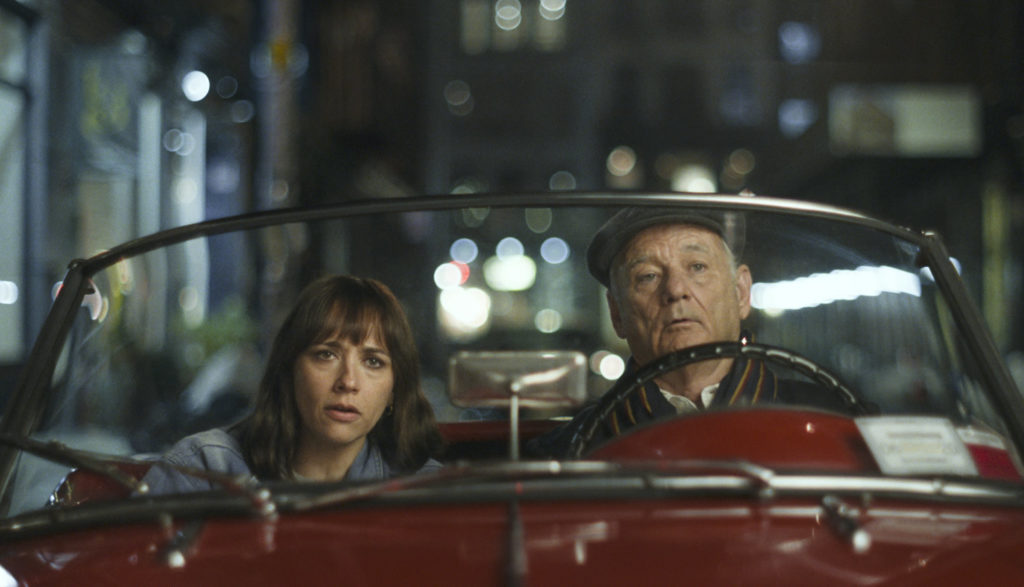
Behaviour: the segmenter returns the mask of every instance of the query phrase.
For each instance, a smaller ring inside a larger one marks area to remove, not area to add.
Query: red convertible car
[[[462,194],[458,195],[353,201],[322,207],[261,212],[173,228],[70,263],[17,388],[9,394],[0,425],[0,585],[275,584],[337,585],[872,584],[1023,584],[1024,535],[1024,403],[938,234],[894,226],[849,210],[761,196],[609,193]],[[371,483],[262,482],[209,473],[214,491],[150,496],[140,480],[158,456],[185,435],[235,422],[250,410],[270,338],[301,287],[326,272],[378,278],[393,289],[410,317],[422,357],[422,384],[446,438],[441,470]],[[604,288],[586,270],[586,248],[599,227],[625,206],[723,217],[753,278],[743,337],[678,350],[631,370],[630,351],[612,326]],[[714,407],[631,427],[610,438],[636,389],[679,367],[722,358],[755,358],[807,392],[801,400]],[[561,453],[544,452],[544,441],[571,429]]]

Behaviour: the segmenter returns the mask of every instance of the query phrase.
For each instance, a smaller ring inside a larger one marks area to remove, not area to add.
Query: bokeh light
[[[206,74],[200,71],[195,70],[188,73],[183,77],[181,87],[183,93],[187,99],[193,102],[197,102],[205,98],[209,93],[211,85],[209,78]]]
[[[471,263],[477,258],[479,250],[477,245],[472,239],[466,238],[459,238],[450,246],[449,253],[451,258],[455,261],[467,264]]]
[[[570,257],[570,247],[566,241],[558,237],[552,237],[545,240],[542,244],[540,250],[541,256],[544,261],[550,264],[559,264],[564,262]]]

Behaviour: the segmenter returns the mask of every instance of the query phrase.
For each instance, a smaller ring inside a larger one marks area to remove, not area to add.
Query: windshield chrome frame
[[[919,263],[930,268],[940,291],[952,301],[950,308],[956,325],[965,335],[974,358],[980,366],[986,388],[992,391],[993,400],[1005,419],[1016,447],[1024,452],[1024,403],[979,311],[972,301],[939,236],[933,232],[920,232],[879,220],[852,210],[810,202],[762,196],[752,197],[716,194],[605,192],[573,192],[492,193],[484,194],[423,196],[399,199],[354,200],[342,203],[310,207],[269,210],[210,220],[162,231],[133,240],[86,259],[78,259],[71,262],[61,288],[38,335],[0,422],[0,433],[27,436],[33,433],[49,399],[51,377],[75,314],[90,286],[90,278],[98,272],[126,258],[198,237],[219,235],[230,232],[314,220],[336,219],[374,214],[448,210],[469,207],[512,208],[516,207],[629,206],[661,206],[677,204],[700,208],[776,212],[830,220],[868,228],[906,240],[920,247]],[[6,495],[19,451],[13,447],[0,448],[0,495]]]

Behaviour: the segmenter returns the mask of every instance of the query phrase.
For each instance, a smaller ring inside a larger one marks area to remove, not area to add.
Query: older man
[[[710,215],[667,213],[657,210],[638,208],[626,210],[615,216],[597,233],[588,251],[588,269],[608,288],[607,299],[613,325],[617,334],[626,340],[636,364],[643,365],[673,351],[708,342],[738,340],[741,332],[740,323],[750,312],[751,273],[748,267],[737,262],[724,236],[725,227]],[[657,383],[665,397],[680,410],[710,406],[719,384],[732,367],[731,359],[698,363],[658,378]]]
[[[738,263],[732,247],[742,242],[742,230],[730,225],[727,217],[708,212],[636,207],[625,209],[611,218],[594,236],[587,253],[588,270],[607,288],[607,301],[615,333],[626,340],[632,354],[625,377],[631,377],[636,369],[668,353],[703,343],[741,339],[741,321],[750,314],[752,277],[748,266]],[[635,425],[705,408],[777,400],[778,378],[760,362],[743,359],[720,359],[700,362],[666,374],[634,392],[610,418],[607,427],[599,431],[596,441],[607,439]],[[540,456],[561,456],[589,409],[585,408],[571,423],[535,441],[528,449]]]

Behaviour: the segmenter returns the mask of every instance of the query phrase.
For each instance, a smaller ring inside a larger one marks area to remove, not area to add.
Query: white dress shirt
[[[676,410],[680,414],[700,411],[710,405],[719,386],[720,385],[716,383],[703,388],[700,395],[701,407],[685,396],[672,393],[659,387],[659,390]]]

